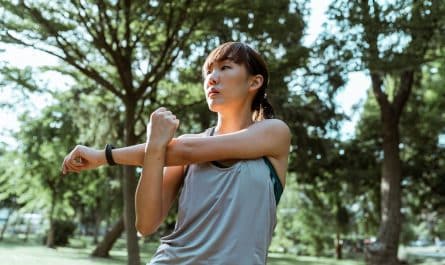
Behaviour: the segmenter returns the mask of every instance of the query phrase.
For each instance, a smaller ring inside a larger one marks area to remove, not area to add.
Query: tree
[[[407,102],[405,113],[400,122],[400,154],[402,163],[403,179],[401,184],[403,192],[402,197],[402,217],[403,221],[401,243],[407,244],[411,241],[423,237],[433,237],[441,233],[440,228],[431,230],[428,234],[415,234],[413,229],[418,228],[419,224],[430,222],[431,227],[440,227],[440,217],[444,212],[443,172],[441,168],[443,161],[443,149],[438,144],[438,137],[442,132],[445,125],[441,116],[444,108],[443,93],[443,85],[444,81],[442,77],[443,67],[440,60],[429,63],[422,68],[420,80],[415,86],[411,100]],[[360,155],[356,155],[358,161],[362,159],[364,163],[358,168],[375,167],[381,164],[382,160],[381,141],[378,131],[374,130],[379,123],[379,108],[375,98],[370,92],[357,127],[357,133],[351,146],[360,151]],[[362,194],[369,194],[372,199],[370,210],[380,208],[377,196],[373,196],[377,172],[367,176],[363,176],[363,180],[371,180],[367,182],[361,182],[358,186],[363,187]],[[370,165],[365,161],[377,161],[376,165]],[[370,211],[373,216],[381,211]],[[433,222],[431,218],[438,220]]]
[[[382,138],[382,146],[383,156],[381,172],[381,219],[377,242],[367,248],[367,264],[398,264],[397,255],[401,223],[401,191],[402,169],[399,146],[400,142],[399,126],[403,111],[411,94],[413,85],[417,82],[420,66],[429,60],[436,59],[436,48],[444,44],[439,29],[443,26],[444,6],[441,1],[394,1],[390,3],[381,4],[376,1],[337,1],[331,5],[328,14],[340,33],[332,37],[328,37],[324,40],[334,49],[338,50],[339,59],[344,62],[349,62],[351,70],[364,70],[368,71],[372,81],[372,89],[380,110],[380,134]],[[385,81],[389,77],[393,77],[394,85],[388,85]]]
[[[4,144],[0,142],[0,208],[7,209],[8,213],[0,232],[0,241],[3,240],[5,232],[8,226],[10,217],[13,213],[19,206],[17,202],[17,195],[14,189],[12,189],[13,185],[12,181],[9,175],[11,166],[11,161],[14,161],[14,152],[7,150]]]
[[[70,72],[79,71],[94,81],[103,89],[110,91],[123,102],[125,116],[125,145],[132,145],[138,143],[134,129],[138,112],[143,110],[145,103],[155,101],[157,84],[166,74],[175,60],[185,48],[191,35],[208,10],[210,3],[198,4],[191,8],[191,1],[166,3],[162,2],[132,1],[116,2],[109,1],[85,2],[75,0],[67,2],[55,2],[44,8],[40,8],[43,3],[37,2],[30,3],[23,1],[12,3],[6,0],[0,3],[8,13],[4,17],[2,24],[5,30],[1,34],[2,41],[32,47],[54,55],[71,66]],[[139,264],[139,250],[134,223],[134,193],[136,185],[135,170],[131,167],[124,167],[124,199],[125,225],[127,232],[127,244],[129,264]],[[22,20],[20,24],[16,23],[17,19]]]
[[[417,85],[423,89],[414,89],[412,100],[406,105],[406,114],[401,121],[401,156],[404,162],[403,166],[404,178],[402,185],[405,192],[404,198],[405,208],[404,214],[410,217],[415,221],[427,223],[432,228],[429,232],[428,236],[432,239],[437,236],[443,238],[443,230],[440,229],[440,221],[443,217],[445,213],[445,183],[444,178],[445,172],[443,168],[444,160],[444,148],[439,145],[438,140],[440,136],[445,130],[445,122],[443,118],[443,110],[445,106],[444,98],[445,94],[443,87],[445,83],[443,76],[445,68],[441,60],[432,62],[422,68],[422,78]]]
[[[123,203],[122,188],[122,168],[112,167],[105,167],[107,168],[92,171],[87,175],[85,171],[82,177],[92,178],[93,180],[85,187],[78,187],[79,192],[75,193],[71,201],[73,206],[80,214],[80,222],[87,227],[94,225],[94,243],[98,245],[92,252],[92,256],[101,257],[108,257],[111,249],[115,241],[120,237],[124,230],[122,208]],[[123,145],[123,134],[122,113],[119,111],[120,107],[120,101],[114,97],[112,93],[102,91],[97,89],[92,81],[82,75],[77,75],[75,85],[73,86],[64,100],[70,106],[70,114],[74,117],[78,117],[73,122],[81,131],[78,137],[78,142],[91,146],[105,146],[105,143],[112,141],[117,145]],[[102,220],[107,220],[107,224],[113,223],[118,224],[111,228],[107,227],[107,233],[99,244],[99,239],[98,234],[100,226]],[[88,119],[81,118],[88,117]]]
[[[25,192],[19,197],[33,208],[39,207],[38,204],[48,206],[49,229],[46,243],[48,247],[55,247],[55,215],[59,218],[71,215],[68,198],[73,195],[74,191],[80,186],[86,186],[86,181],[81,179],[73,180],[75,179],[63,178],[60,174],[60,166],[54,166],[53,161],[58,161],[64,157],[66,145],[74,145],[77,139],[78,129],[73,121],[73,116],[61,114],[67,112],[68,105],[61,104],[48,107],[44,109],[42,116],[32,120],[29,119],[30,116],[28,112],[21,116],[22,124],[21,130],[18,134],[18,137],[21,142],[20,151],[21,164],[24,168],[23,175],[15,177],[16,181],[19,180],[25,188]],[[41,198],[37,201],[35,198]]]
[[[267,1],[228,1],[224,4],[212,1],[98,1],[94,2],[77,0],[47,3],[40,1],[29,2],[21,0],[16,2],[0,1],[3,8],[0,37],[1,42],[16,44],[40,50],[53,55],[65,63],[64,74],[75,76],[81,73],[95,83],[101,89],[113,93],[123,103],[124,145],[134,145],[143,135],[147,114],[159,105],[158,99],[161,80],[169,74],[178,59],[187,59],[192,63],[202,61],[201,57],[222,40],[258,40],[252,44],[265,48],[266,56],[272,58],[279,50],[283,54],[279,60],[283,61],[281,69],[286,68],[283,74],[289,73],[299,52],[297,43],[302,35],[303,24],[298,2],[282,1],[271,3]],[[136,185],[135,170],[131,167],[124,167],[124,221],[127,234],[128,264],[139,264],[139,250],[134,223],[134,193]],[[288,27],[296,27],[292,34],[288,34]],[[277,15],[280,19],[279,24],[275,23]]]

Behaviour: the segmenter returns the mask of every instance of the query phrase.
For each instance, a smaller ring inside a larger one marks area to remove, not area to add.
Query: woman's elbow
[[[136,221],[136,222],[135,226],[138,233],[143,237],[149,236],[150,235],[154,233],[158,230],[159,225],[154,223],[144,223]]]
[[[142,217],[140,215],[136,214],[135,227],[138,232],[144,237],[152,234],[156,232],[158,229],[162,221],[160,216],[155,218],[156,214],[152,214],[148,216]]]

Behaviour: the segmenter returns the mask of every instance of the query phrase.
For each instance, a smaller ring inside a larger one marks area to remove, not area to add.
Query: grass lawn
[[[59,247],[56,249],[50,249],[36,243],[24,243],[19,240],[6,239],[0,242],[0,264],[15,265],[51,265],[55,264],[66,265],[126,265],[126,251],[123,247],[124,241],[118,241],[114,250],[110,252],[111,258],[104,259],[102,258],[91,258],[89,255],[92,249],[91,247],[86,247],[79,241],[75,241],[71,243],[72,247]],[[270,253],[268,265],[362,265],[365,263],[354,261],[336,261],[336,259],[308,257],[300,257],[284,254]],[[142,264],[147,263],[157,247],[157,244],[150,243],[142,244],[141,255]]]
[[[91,258],[89,255],[92,249],[91,243],[80,239],[70,241],[70,247],[59,247],[56,249],[49,249],[35,242],[23,243],[23,240],[5,238],[4,241],[0,241],[0,264],[11,265],[51,265],[55,264],[66,265],[126,265],[126,251],[124,247],[124,241],[120,240],[116,243],[114,248],[110,253],[112,258]],[[348,260],[339,261],[329,258],[324,258],[297,256],[286,254],[270,253],[268,265],[364,265],[364,262]],[[158,243],[143,243],[141,250],[141,256],[142,264],[147,263],[157,247]],[[439,259],[427,260],[419,261],[411,260],[410,264],[433,265],[445,265],[445,260]],[[406,253],[406,250],[401,251]]]

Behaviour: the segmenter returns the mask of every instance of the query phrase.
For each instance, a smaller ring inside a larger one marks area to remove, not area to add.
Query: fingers
[[[165,144],[170,142],[179,126],[179,121],[176,116],[169,110],[162,106],[153,112],[150,118],[150,122],[147,127],[147,139],[151,142],[156,142],[161,144]]]
[[[177,117],[174,117],[174,121],[173,121],[175,124],[175,129],[178,129],[180,121],[177,119],[175,118]]]
[[[158,119],[174,121],[178,120],[177,119],[176,115],[175,115],[169,110],[164,107],[161,107],[157,109],[151,114],[151,119],[152,121]]]
[[[72,160],[68,155],[64,160],[62,168],[62,172],[64,175],[70,172],[79,172],[79,170],[75,164],[73,164]]]
[[[80,146],[76,146],[65,158],[62,165],[62,174],[67,174],[68,172],[72,172],[79,173],[83,168],[84,164],[81,155],[80,150]]]
[[[167,108],[163,107],[161,107],[157,109],[151,114],[152,116],[157,114],[161,114],[170,113],[171,115],[171,110],[170,112]]]
[[[79,164],[80,163],[72,160],[74,159],[66,159],[64,162],[62,172],[64,174],[68,174],[66,173],[73,172],[78,173],[83,170],[83,165]]]

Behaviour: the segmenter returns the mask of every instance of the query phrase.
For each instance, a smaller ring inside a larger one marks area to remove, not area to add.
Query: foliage
[[[401,81],[398,75],[412,65],[416,80],[412,96],[408,102],[400,123],[403,170],[403,214],[406,222],[402,240],[406,244],[420,233],[428,236],[443,235],[444,193],[444,149],[437,146],[437,136],[445,133],[444,97],[443,34],[437,34],[443,27],[442,5],[437,1],[396,1],[382,5],[375,1],[332,1],[325,30],[313,47],[304,47],[301,42],[306,27],[305,18],[308,14],[308,1],[131,1],[72,1],[0,1],[0,40],[4,43],[14,44],[46,52],[60,59],[60,64],[36,69],[1,66],[2,83],[25,92],[9,105],[27,104],[25,100],[32,93],[46,93],[54,102],[39,113],[28,111],[21,115],[21,130],[16,136],[19,142],[18,151],[0,147],[0,201],[2,206],[20,208],[24,211],[43,211],[49,214],[54,205],[54,216],[63,220],[74,220],[79,226],[89,227],[112,222],[121,216],[123,211],[122,172],[119,168],[106,168],[65,177],[60,176],[60,164],[67,152],[78,143],[102,148],[108,141],[120,146],[134,143],[143,141],[150,112],[160,106],[168,106],[181,120],[179,134],[199,132],[215,124],[215,115],[209,111],[203,99],[201,66],[208,52],[224,41],[244,41],[258,50],[268,62],[271,75],[268,94],[276,110],[277,116],[287,122],[293,134],[287,185],[278,210],[278,222],[271,250],[314,255],[333,255],[336,234],[345,239],[360,240],[377,235],[381,212],[380,177],[383,158],[379,106],[370,90],[353,139],[339,140],[338,133],[340,122],[346,117],[338,111],[333,98],[346,85],[348,73],[357,70],[377,73],[382,79],[384,92],[390,100],[395,98]],[[44,72],[55,72],[71,78],[73,84],[66,91],[59,87],[49,89],[35,77]],[[176,218],[175,206],[157,236],[172,230]],[[416,231],[416,226],[426,227],[434,223],[435,231]],[[412,36],[429,37],[428,41],[414,42]],[[409,15],[413,11],[418,12],[418,17]]]

